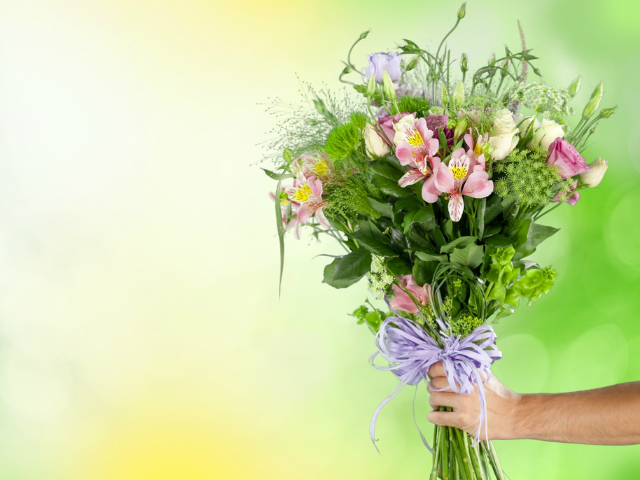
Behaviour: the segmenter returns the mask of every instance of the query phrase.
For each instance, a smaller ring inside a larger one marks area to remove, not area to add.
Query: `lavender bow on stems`
[[[492,445],[490,441],[479,441],[482,427],[488,439],[488,429],[486,403],[483,384],[491,377],[490,365],[503,356],[495,344],[496,335],[491,326],[482,324],[465,337],[454,335],[451,326],[442,318],[441,301],[438,288],[449,278],[461,278],[450,264],[435,275],[434,288],[431,293],[431,306],[439,332],[426,319],[424,327],[412,320],[401,316],[394,310],[396,316],[388,317],[381,325],[375,339],[378,351],[371,356],[370,363],[379,370],[392,371],[401,381],[387,398],[376,409],[370,427],[370,435],[375,447],[375,424],[382,407],[392,400],[407,385],[418,385],[421,381],[428,382],[427,373],[432,364],[442,361],[451,390],[459,394],[469,394],[474,392],[474,384],[477,385],[481,413],[472,425],[477,424],[472,437],[460,429],[436,426],[434,436],[434,452],[415,421],[415,394],[414,399],[414,421],[424,445],[434,454],[431,478],[444,480],[455,479],[472,480],[489,479],[490,467],[499,480],[503,478],[502,470]],[[484,319],[484,291],[468,279],[464,279],[474,292],[479,293],[480,316]],[[387,361],[389,366],[376,366],[374,360],[379,355]],[[418,305],[417,301],[410,292],[405,291],[414,301]],[[440,410],[452,410],[441,406]],[[484,372],[485,380],[481,379]]]

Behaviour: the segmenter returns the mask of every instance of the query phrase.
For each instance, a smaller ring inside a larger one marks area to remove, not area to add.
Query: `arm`
[[[494,375],[484,386],[487,403],[489,439],[529,439],[573,443],[607,445],[621,445],[640,444],[640,382],[633,382],[585,391],[555,394],[517,394],[502,385]],[[429,370],[431,381],[428,387],[431,405],[434,409],[427,417],[435,425],[445,425],[461,428],[470,433],[474,430],[474,424],[480,412],[477,390],[472,395],[456,394],[450,390],[439,392],[432,390],[448,387],[442,363],[438,363]],[[453,407],[453,412],[436,412],[439,406]],[[480,437],[486,441],[483,428]]]

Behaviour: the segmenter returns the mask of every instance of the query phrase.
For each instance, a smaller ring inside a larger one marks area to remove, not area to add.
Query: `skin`
[[[487,404],[489,439],[529,439],[558,442],[600,445],[625,445],[640,444],[640,382],[625,383],[592,390],[555,394],[517,394],[506,387],[493,375],[484,385]],[[452,393],[441,361],[431,367],[428,373],[431,380],[428,386],[430,397],[429,401],[434,410],[428,413],[428,420],[435,424],[456,427],[473,434],[480,411],[477,385],[473,394],[468,395]],[[440,406],[453,407],[453,412],[437,412]],[[481,440],[487,440],[484,426],[481,430]],[[433,390],[445,388],[441,393]]]

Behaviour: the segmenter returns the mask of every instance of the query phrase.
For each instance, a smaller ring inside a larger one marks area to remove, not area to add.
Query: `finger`
[[[432,408],[436,409],[440,407],[450,407],[455,409],[460,407],[458,394],[445,392],[432,392],[429,398],[429,402]]]
[[[446,376],[444,366],[442,361],[440,361],[431,366],[428,372],[428,376],[431,378],[438,377],[442,377]]]
[[[448,392],[452,391],[449,381],[446,377],[434,377],[428,385],[429,388],[429,385],[432,389],[427,391],[433,391],[440,390]],[[456,382],[455,386],[459,391],[460,385]]]
[[[428,413],[427,417],[430,422],[436,425],[444,426],[448,426],[455,427],[457,424],[457,414],[454,412],[450,412],[432,411]]]

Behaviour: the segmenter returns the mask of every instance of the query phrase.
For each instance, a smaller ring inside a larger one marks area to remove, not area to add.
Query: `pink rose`
[[[426,284],[422,287],[417,284],[412,275],[399,276],[399,279],[406,288],[421,304],[425,306],[429,304],[430,289],[430,285]],[[391,285],[395,295],[391,300],[389,304],[392,310],[401,310],[410,313],[418,313],[418,308],[410,297],[397,285]]]
[[[585,160],[569,142],[559,137],[549,145],[549,153],[547,159],[547,164],[560,168],[560,176],[564,179],[586,172],[590,170]]]

